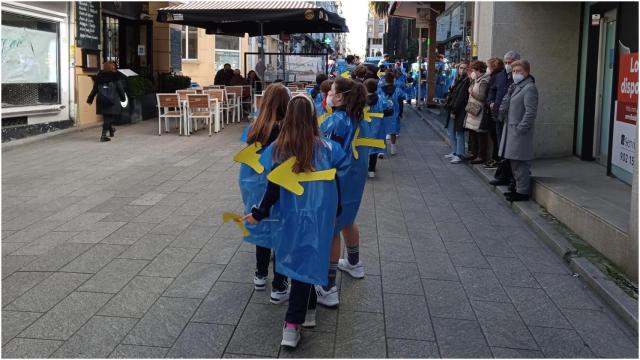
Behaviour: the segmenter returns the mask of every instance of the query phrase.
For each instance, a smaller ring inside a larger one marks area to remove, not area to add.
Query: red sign
[[[637,123],[637,115],[639,84],[639,78],[638,73],[639,69],[638,58],[638,53],[621,54],[619,65],[619,75],[617,97],[617,109],[616,120],[634,125]]]

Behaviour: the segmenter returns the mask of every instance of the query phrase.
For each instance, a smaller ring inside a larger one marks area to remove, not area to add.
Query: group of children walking
[[[395,154],[395,137],[399,132],[399,107],[403,97],[395,85],[395,78],[392,71],[387,71],[380,85],[376,79],[361,81],[343,78],[328,80],[324,74],[317,77],[316,85],[309,95],[297,95],[291,98],[288,89],[279,82],[267,86],[256,120],[244,131],[243,140],[248,146],[233,158],[240,163],[239,183],[246,214],[238,221],[245,221],[249,233],[244,240],[256,245],[256,270],[254,278],[254,289],[260,291],[266,289],[269,262],[273,252],[273,275],[271,301],[274,305],[289,300],[284,326],[281,346],[296,347],[301,337],[301,327],[315,327],[316,304],[336,308],[339,303],[336,276],[338,268],[355,278],[364,278],[366,269],[359,257],[359,230],[355,221],[362,198],[367,177],[374,174],[378,154],[384,152],[386,135],[391,135],[390,153]],[[342,258],[341,234],[344,239],[348,257]]]

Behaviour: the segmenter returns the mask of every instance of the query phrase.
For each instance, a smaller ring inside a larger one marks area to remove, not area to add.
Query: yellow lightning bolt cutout
[[[378,77],[381,77],[385,76],[385,72],[383,71],[378,71],[377,74]]]
[[[351,77],[350,72],[348,70],[343,72],[339,75],[343,78],[348,79],[352,78]]]
[[[301,195],[304,193],[304,189],[300,183],[302,182],[321,181],[329,181],[335,179],[336,169],[332,169],[312,172],[296,173],[293,172],[293,167],[296,161],[296,157],[292,157],[271,171],[267,177],[268,180],[280,186],[297,195]]]
[[[327,105],[325,105],[324,108],[326,112],[318,117],[317,119],[318,123],[318,125],[322,124],[327,117],[332,114],[332,108]]]
[[[256,173],[261,174],[264,170],[264,166],[259,162],[260,154],[257,152],[263,148],[260,142],[255,142],[248,146],[235,155],[233,159],[234,161],[245,164],[252,168]]]
[[[242,215],[230,212],[225,212],[222,214],[223,218],[223,223],[225,223],[229,221],[231,221],[235,222],[242,232],[243,236],[245,237],[250,235],[250,234],[244,223],[240,220],[242,217]]]
[[[360,128],[356,128],[354,139],[352,142],[352,149],[353,155],[356,160],[359,158],[359,154],[356,148],[359,146],[365,146],[385,149],[385,144],[384,140],[380,139],[364,138],[359,138]]]
[[[385,114],[381,113],[375,113],[369,112],[370,108],[371,107],[367,106],[364,109],[363,116],[365,121],[370,122],[368,123],[372,122],[372,118],[376,117],[377,118],[383,118]]]

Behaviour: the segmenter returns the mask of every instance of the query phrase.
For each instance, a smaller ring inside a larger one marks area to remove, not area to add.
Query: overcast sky
[[[347,1],[342,1],[342,6],[343,16],[345,17],[348,28],[349,27],[350,31],[347,37],[348,42],[348,46],[354,54],[361,55],[365,54],[366,44],[366,32],[368,12],[368,1],[364,0],[349,0]]]

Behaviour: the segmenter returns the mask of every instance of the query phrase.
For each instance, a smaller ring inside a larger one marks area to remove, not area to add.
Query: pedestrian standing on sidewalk
[[[258,117],[250,126],[247,136],[246,142],[249,147],[259,145],[255,153],[259,154],[273,142],[278,137],[283,119],[286,113],[288,104],[290,99],[285,87],[279,84],[272,84],[267,87]],[[268,270],[273,244],[273,223],[267,222],[256,225],[247,225],[250,234],[243,239],[256,246],[256,269],[254,277],[254,288],[258,291],[265,291],[268,277]],[[263,169],[255,168],[250,161],[239,159],[235,161],[241,162],[239,176],[239,184],[246,214],[249,213],[254,205],[258,204],[267,186],[266,174]],[[287,278],[278,272],[274,261],[272,288],[270,300],[272,304],[278,304],[288,300],[289,292]]]
[[[328,267],[333,234],[333,227],[336,217],[340,212],[340,197],[339,187],[349,166],[350,159],[339,144],[322,137],[319,131],[313,105],[309,98],[299,94],[290,100],[278,139],[263,152],[261,162],[265,164],[265,172],[271,172],[267,177],[269,181],[259,206],[255,207],[242,219],[253,225],[270,216],[271,208],[277,204],[279,222],[282,226],[274,240],[277,268],[292,281],[290,297],[284,325],[281,346],[296,347],[301,337],[301,326],[312,327],[316,326],[315,311],[316,300],[313,284],[327,284]],[[336,170],[335,179],[327,180],[306,181],[298,184],[302,188],[302,192],[295,192],[286,181],[281,181],[282,176],[270,176],[288,166],[284,171],[290,173],[284,177],[296,178],[304,173],[309,176],[315,173]]]
[[[96,114],[103,115],[103,121],[102,134],[100,140],[102,142],[110,141],[110,137],[114,137],[115,131],[113,124],[114,120],[120,116],[122,109],[121,100],[123,103],[126,99],[125,91],[119,81],[121,77],[117,70],[115,62],[107,61],[103,65],[103,69],[95,76],[94,81],[93,88],[87,99],[87,103],[91,105],[97,96]],[[108,131],[109,137],[106,136]]]
[[[487,157],[488,125],[487,123],[489,119],[485,116],[487,113],[485,103],[489,87],[490,74],[486,72],[487,67],[485,63],[481,61],[475,61],[469,66],[470,72],[471,84],[469,90],[469,97],[466,109],[465,128],[469,130],[470,137],[476,139],[472,143],[475,147],[469,150],[473,155],[471,159],[471,164],[480,164],[485,162]]]
[[[367,175],[369,150],[365,147],[358,147],[358,159],[354,153],[353,143],[357,132],[363,133],[362,124],[363,112],[366,101],[366,90],[364,85],[349,79],[339,78],[333,84],[327,99],[328,104],[333,108],[333,112],[320,126],[320,130],[325,136],[338,143],[349,157],[351,162],[344,182],[340,182],[340,191],[342,214],[336,218],[328,276],[329,281],[326,286],[316,286],[316,291],[318,295],[318,303],[331,307],[339,305],[339,297],[335,282],[337,269],[345,271],[355,278],[363,278],[365,274],[365,267],[359,256],[359,230],[355,222],[358,210],[361,202]],[[341,232],[346,243],[348,259],[341,259],[342,248],[340,236]]]
[[[530,197],[530,170],[533,157],[534,123],[537,115],[538,97],[538,91],[533,77],[530,73],[530,63],[525,60],[519,60],[511,64],[514,84],[508,94],[508,104],[506,125],[502,135],[500,154],[511,162],[511,167],[516,184],[516,191],[507,193],[506,198],[510,201],[527,201]]]
[[[446,155],[445,158],[450,159],[452,164],[462,163],[465,151],[464,130],[464,122],[466,115],[465,109],[469,96],[470,79],[467,75],[467,68],[468,64],[465,62],[461,62],[456,70],[457,78],[449,94],[444,108],[449,112],[445,126],[448,132],[451,145],[451,153]]]
[[[489,90],[488,96],[486,102],[491,120],[491,123],[489,127],[489,132],[492,143],[492,150],[491,157],[485,165],[485,168],[496,168],[499,159],[498,152],[500,139],[498,136],[498,128],[502,129],[502,122],[499,121],[498,114],[499,106],[507,90],[507,76],[502,59],[498,58],[490,58],[487,63],[487,72],[490,73]]]
[[[393,115],[393,103],[389,100],[383,98],[378,95],[378,87],[377,80],[373,79],[367,79],[364,83],[367,93],[366,103],[368,107],[368,111],[372,113],[382,113],[384,117],[382,118],[373,118],[369,126],[369,133],[368,137],[384,140],[386,136],[383,118],[389,116]],[[373,148],[370,152],[368,167],[368,178],[375,178],[376,166],[378,158],[378,154],[384,153],[384,149]]]
[[[400,119],[402,115],[402,103],[404,100],[405,95],[403,89],[395,85],[395,76],[392,70],[386,70],[384,78],[384,85],[379,90],[379,95],[383,97],[387,100],[391,100],[394,107],[394,111],[393,115],[384,118],[383,122],[385,125],[386,132],[390,140],[389,150],[391,155],[395,155],[397,152],[396,144],[397,140],[397,136],[400,132]]]
[[[327,103],[327,96],[331,89],[334,80],[324,80],[320,86],[320,95],[319,102],[314,102],[315,107],[319,125],[331,114],[333,110]]]

